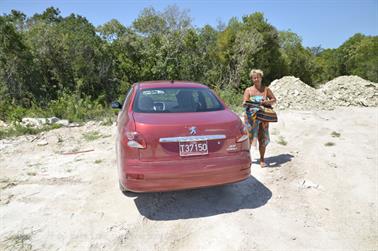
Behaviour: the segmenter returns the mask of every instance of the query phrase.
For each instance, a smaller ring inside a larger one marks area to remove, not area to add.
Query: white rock
[[[302,185],[301,183],[302,188],[313,188],[317,189],[319,186],[319,185],[308,180],[303,180]]]
[[[36,143],[38,144],[36,145],[40,146],[44,146],[48,144],[48,142],[46,140],[42,140]]]
[[[59,121],[59,118],[55,117],[49,117],[51,118],[47,118],[47,123],[49,124],[53,124]]]
[[[321,88],[328,98],[332,98],[335,102],[334,101],[334,105],[339,106],[378,106],[378,98],[371,97],[373,93],[378,91],[378,84],[361,78],[357,76],[340,76],[324,84]]]
[[[4,127],[8,127],[8,126],[4,121],[0,120],[0,128]]]
[[[71,123],[67,126],[70,127],[78,127],[81,125],[78,123]]]
[[[58,120],[55,124],[61,125],[64,126],[68,126],[69,125],[69,121],[67,120],[63,120],[65,119],[61,120]]]
[[[45,118],[31,118],[25,117],[27,118],[22,118],[22,122],[21,124],[25,126],[38,127],[45,125],[47,123],[47,119]]]
[[[378,106],[378,83],[371,82],[363,79],[357,76],[340,76],[326,83],[318,89],[315,89],[305,84],[298,78],[291,76],[286,76],[282,78],[274,80],[269,87],[273,92],[279,102],[278,109],[312,110],[326,110],[333,109],[338,106]]]

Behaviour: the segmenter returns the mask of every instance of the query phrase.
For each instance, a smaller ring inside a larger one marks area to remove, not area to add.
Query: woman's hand
[[[263,105],[268,105],[271,103],[267,100],[262,100],[260,104]]]

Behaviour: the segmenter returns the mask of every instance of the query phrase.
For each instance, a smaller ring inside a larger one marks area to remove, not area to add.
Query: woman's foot
[[[264,161],[260,161],[260,166],[261,168],[265,168],[266,167],[266,163]]]

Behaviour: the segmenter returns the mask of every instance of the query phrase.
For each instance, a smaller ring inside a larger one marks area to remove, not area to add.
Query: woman
[[[258,110],[258,108],[246,108],[245,118],[245,122],[249,133],[249,139],[251,145],[256,147],[257,140],[259,143],[260,161],[260,165],[263,169],[266,166],[264,158],[266,147],[270,143],[269,130],[269,123],[260,121],[256,119],[256,113]],[[243,99],[243,103],[246,101],[251,101],[255,103],[259,103],[261,105],[271,105],[275,103],[276,99],[274,95],[270,89],[262,84],[263,71],[256,69],[252,69],[249,76],[253,84],[251,87],[246,88],[244,94]]]

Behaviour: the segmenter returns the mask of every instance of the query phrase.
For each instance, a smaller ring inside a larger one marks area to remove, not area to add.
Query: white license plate
[[[179,142],[179,150],[180,156],[189,156],[200,155],[204,155],[208,154],[208,146],[207,141],[196,141],[192,142]]]

